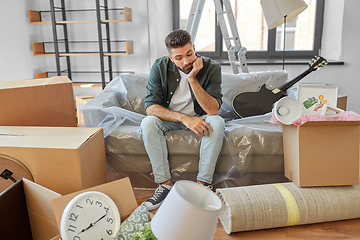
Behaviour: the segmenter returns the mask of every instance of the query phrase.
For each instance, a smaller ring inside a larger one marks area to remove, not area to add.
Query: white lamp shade
[[[213,192],[209,189],[195,182],[184,180],[176,182],[151,221],[152,232],[158,240],[209,240],[214,238],[214,236],[222,204],[220,198]]]
[[[286,125],[290,125],[301,117],[302,109],[300,102],[296,99],[292,97],[286,96],[279,100],[274,104],[273,111],[274,116],[282,123]]]
[[[284,23],[284,16],[286,16],[286,21],[288,21],[294,18],[295,17],[307,8],[307,4],[302,0],[261,0],[261,4],[262,8],[268,27],[268,29],[271,29],[276,27]]]

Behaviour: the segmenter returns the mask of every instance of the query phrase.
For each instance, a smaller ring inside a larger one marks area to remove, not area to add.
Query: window
[[[259,0],[230,0],[240,39],[241,45],[247,49],[246,58],[282,58],[284,45],[284,35],[285,37],[285,42],[286,58],[307,58],[319,54],[323,20],[324,0],[303,0],[309,5],[302,13],[295,18],[287,22],[285,28],[283,24],[274,29],[268,30]],[[222,38],[221,31],[215,20],[216,19],[215,8],[213,0],[206,0],[195,41],[195,47],[198,52],[203,55],[215,58],[227,58],[227,50],[224,42]],[[193,0],[174,0],[174,16],[176,16],[174,24],[174,29],[180,28],[185,29],[186,22],[192,5]],[[230,29],[227,19],[225,19],[229,30]],[[231,30],[228,31],[231,36]]]

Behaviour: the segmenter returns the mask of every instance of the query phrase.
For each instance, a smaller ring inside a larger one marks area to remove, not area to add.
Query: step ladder
[[[249,73],[248,67],[246,61],[246,56],[247,51],[245,47],[242,47],[237,29],[235,20],[229,0],[223,0],[225,10],[224,10],[220,0],[214,0],[218,24],[219,24],[228,53],[228,57],[234,74],[239,74],[239,67],[243,73]],[[195,42],[196,35],[197,33],[201,15],[203,11],[205,0],[193,0],[190,12],[186,25],[185,30],[189,32],[192,37],[192,41]],[[232,37],[230,37],[226,25],[224,16],[226,13],[229,23]],[[233,40],[235,46],[233,46],[231,40]]]

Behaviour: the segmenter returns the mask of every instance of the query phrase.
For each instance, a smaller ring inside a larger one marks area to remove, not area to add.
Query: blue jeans
[[[155,183],[161,183],[171,179],[171,176],[168,158],[168,151],[165,133],[172,130],[190,130],[184,124],[176,122],[170,122],[164,121],[157,117],[153,116],[146,116],[141,123],[141,128],[145,147],[151,162]],[[202,137],[201,142],[200,149],[199,171],[197,176],[197,180],[211,184],[213,177],[217,160],[222,147],[225,125],[223,118],[217,115],[212,116],[207,116],[205,120],[212,128],[212,132],[209,131],[210,136],[206,136]]]

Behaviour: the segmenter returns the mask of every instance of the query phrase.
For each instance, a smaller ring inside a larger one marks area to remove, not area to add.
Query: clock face
[[[90,191],[79,194],[73,198],[67,205],[62,215],[60,226],[61,236],[63,240],[87,240],[91,239],[98,240],[107,240],[113,237],[118,232],[120,225],[120,214],[114,202],[106,195],[100,192]]]

